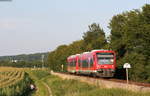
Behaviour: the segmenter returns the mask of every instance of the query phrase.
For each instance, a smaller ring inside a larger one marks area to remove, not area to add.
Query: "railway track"
[[[99,79],[109,81],[117,82],[127,84],[127,81],[125,80],[113,78],[106,78],[98,77],[86,76],[82,75],[70,74],[70,75],[81,76],[91,78]],[[139,86],[150,87],[150,83],[145,83],[139,82],[129,81],[128,84],[136,85]],[[62,73],[64,74],[68,74],[69,75],[68,73]]]
[[[143,83],[139,82],[129,81],[128,85],[129,84],[135,85],[139,86],[150,87],[150,83]],[[126,82],[128,81],[119,79],[112,78],[114,79],[108,79],[108,80],[116,82],[124,83],[128,83]],[[105,80],[107,80],[106,78]]]

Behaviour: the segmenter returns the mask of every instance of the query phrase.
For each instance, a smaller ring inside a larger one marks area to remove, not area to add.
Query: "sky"
[[[0,56],[12,55],[25,54],[44,52],[46,52],[51,51],[55,49],[60,45],[73,43],[71,42],[82,39],[83,33],[87,31],[88,29],[88,25],[95,23],[99,24],[104,30],[107,36],[109,36],[110,32],[110,31],[107,26],[108,26],[110,21],[113,16],[123,12],[128,11],[135,9],[140,9],[145,3],[150,4],[150,0],[20,0],[2,1],[0,0]]]

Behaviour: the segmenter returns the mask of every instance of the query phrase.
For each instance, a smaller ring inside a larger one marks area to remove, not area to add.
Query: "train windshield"
[[[114,60],[114,54],[112,53],[98,53],[96,54],[97,56],[98,64],[113,64]]]

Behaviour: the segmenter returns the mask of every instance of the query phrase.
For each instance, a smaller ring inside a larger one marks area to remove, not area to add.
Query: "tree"
[[[127,19],[124,15],[126,14],[119,14],[115,16],[113,16],[113,17],[109,24],[109,28],[111,31],[110,39],[110,43],[111,49],[117,52],[117,55],[119,58],[124,56],[125,52],[126,52],[125,48],[125,44],[123,40],[124,34],[124,27],[126,24]]]
[[[74,42],[67,46],[68,45],[61,45],[57,47],[57,49],[49,53],[48,57],[48,61],[50,68],[51,69],[55,71],[61,71],[61,66],[63,63],[64,67],[65,72],[67,68],[67,64],[66,60],[67,62],[67,57],[71,56],[69,55],[74,55],[78,53],[82,53],[83,52],[82,48],[83,50],[82,46],[83,40],[77,40],[79,41],[74,41]]]
[[[138,81],[142,81],[142,79],[148,80],[149,72],[150,74],[149,70],[143,70],[145,69],[149,69],[150,63],[149,64],[150,54],[150,15],[149,17],[150,11],[150,5],[147,5],[147,4],[141,8],[143,9],[141,10],[132,10],[128,12],[125,12],[121,14],[114,16],[109,24],[109,29],[110,27],[111,31],[110,41],[112,49],[116,51],[119,58],[116,60],[121,63],[118,64],[121,65],[125,63],[125,62],[129,62],[133,65],[130,77],[133,80]]]
[[[103,32],[103,28],[102,30],[99,25],[95,23],[94,23],[89,26],[89,30],[85,33],[84,32],[83,38],[84,42],[83,43],[84,46],[86,46],[86,49],[84,50],[89,51],[95,49],[99,49],[104,47],[105,44],[107,44],[104,31]]]
[[[69,46],[65,45],[61,45],[57,47],[57,49],[49,53],[48,58],[48,60],[50,68],[51,69],[55,71],[60,71],[61,70],[61,66],[62,64],[66,66],[66,61],[67,55],[66,57],[67,47]]]

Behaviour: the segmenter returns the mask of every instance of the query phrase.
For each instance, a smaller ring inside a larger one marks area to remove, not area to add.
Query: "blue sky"
[[[27,54],[31,53],[42,52],[52,51],[53,50],[58,46],[62,44],[69,44],[73,41],[82,39],[83,33],[87,31],[88,29],[88,25],[92,24],[94,22],[98,23],[103,28],[106,33],[107,37],[109,35],[109,31],[110,31],[107,27],[109,22],[112,17],[113,16],[119,13],[120,13],[134,9],[138,9],[141,8],[145,3],[150,4],[150,0],[13,0],[10,2],[0,2],[0,56],[7,55]]]

